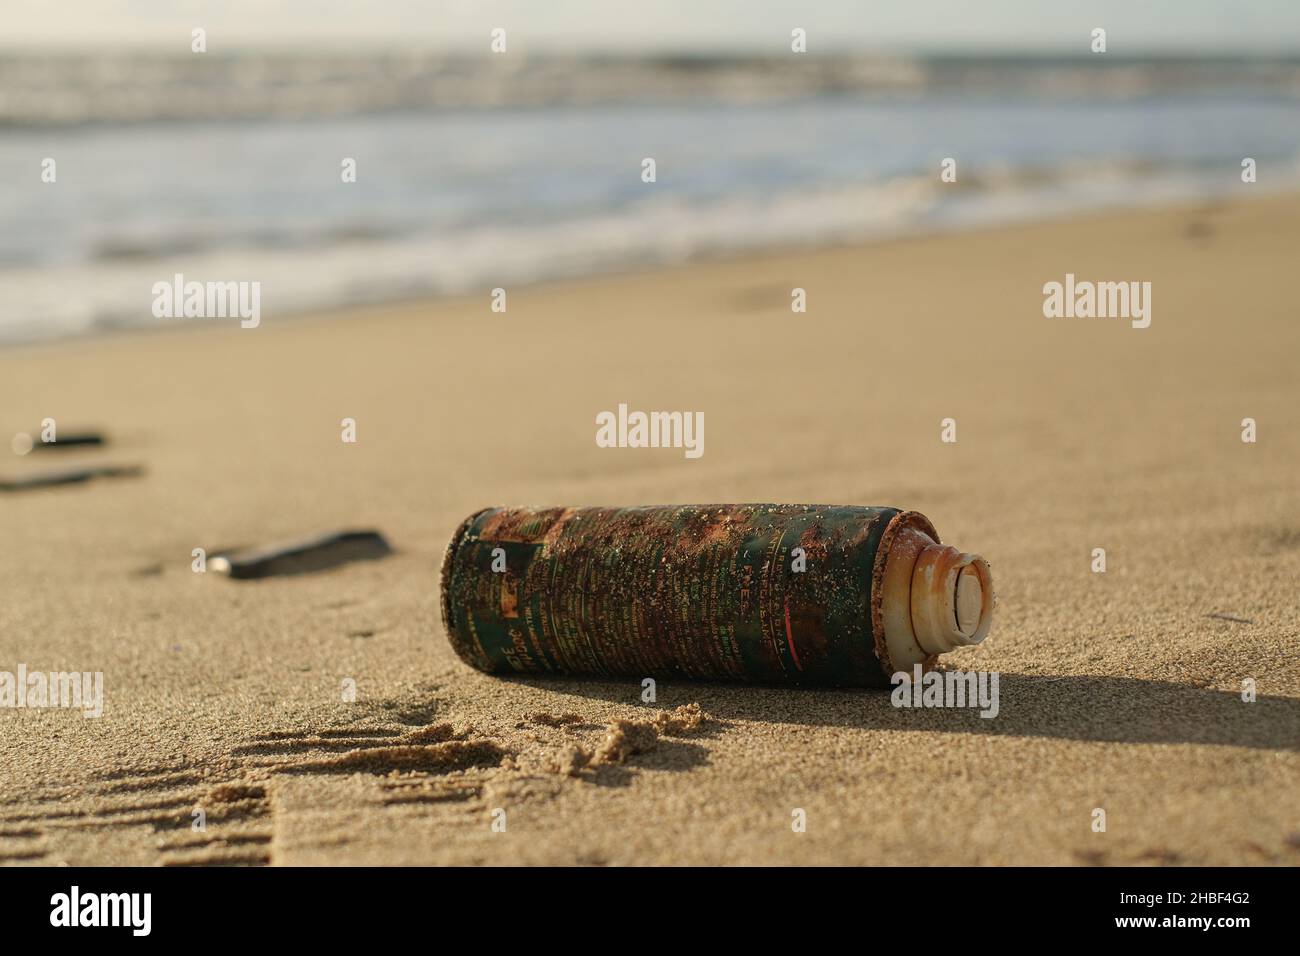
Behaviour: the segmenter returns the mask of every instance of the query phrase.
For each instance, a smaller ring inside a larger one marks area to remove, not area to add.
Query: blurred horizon
[[[190,53],[163,50],[141,55],[112,50],[91,54],[0,52],[0,128],[165,121],[189,122],[259,118],[300,119],[451,109],[667,103],[732,103],[792,102],[811,97],[902,98],[925,95],[1121,99],[1155,95],[1244,93],[1291,102],[1300,101],[1300,56],[1141,56],[1105,55],[1049,56],[822,54],[509,54],[395,51],[262,51]]]
[[[597,0],[556,0],[543,4],[520,0],[445,0],[432,7],[422,0],[389,0],[382,4],[348,0],[8,0],[0,50],[58,48],[104,51],[107,44],[126,50],[188,48],[191,28],[204,27],[213,51],[310,49],[322,53],[335,44],[364,53],[379,47],[423,51],[482,52],[491,28],[506,28],[514,53],[787,52],[791,28],[807,30],[809,53],[858,52],[936,55],[958,52],[1004,55],[1085,52],[1091,29],[1104,27],[1112,53],[1141,56],[1164,53],[1293,55],[1300,52],[1300,5],[1286,0],[1253,0],[1232,4],[1203,0],[1094,0],[1045,4],[1031,0],[997,0],[973,6],[963,0],[913,0],[906,4],[863,5],[852,0],[824,0],[813,6],[793,0],[715,0],[706,4],[667,0],[651,5],[602,3]]]

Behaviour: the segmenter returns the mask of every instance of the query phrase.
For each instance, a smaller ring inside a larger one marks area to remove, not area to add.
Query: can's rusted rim
[[[886,567],[890,553],[898,534],[905,529],[919,532],[937,543],[939,539],[938,532],[928,518],[919,512],[904,511],[898,513],[890,522],[880,540],[874,563],[870,613],[872,634],[877,658],[885,677],[889,678],[897,669],[891,655],[886,637],[884,613]],[[932,668],[938,656],[931,653],[922,661],[923,671]],[[909,593],[890,596],[905,601],[910,599]]]

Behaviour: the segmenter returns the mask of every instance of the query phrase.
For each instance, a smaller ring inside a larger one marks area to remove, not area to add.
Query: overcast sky
[[[1179,51],[1202,53],[1300,52],[1300,0],[856,0],[0,0],[0,46],[95,46],[114,49],[137,46],[188,48],[191,28],[207,28],[210,48],[260,46],[313,48],[358,43],[476,50],[485,47],[491,27],[507,28],[510,51],[734,50],[785,51],[793,26],[808,30],[810,51],[840,49],[905,51],[935,49],[1044,51],[1087,50],[1090,29],[1105,26],[1111,53]]]

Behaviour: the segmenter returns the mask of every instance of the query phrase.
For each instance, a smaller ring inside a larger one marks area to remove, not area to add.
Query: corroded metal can
[[[920,513],[877,507],[754,504],[607,508],[491,508],[473,514],[459,526],[448,545],[441,571],[441,611],[449,641],[462,659],[484,672],[620,678],[685,678],[770,684],[887,687],[894,672],[930,667],[941,652],[983,640],[989,628],[993,599],[990,573],[984,559],[941,545],[933,525]]]

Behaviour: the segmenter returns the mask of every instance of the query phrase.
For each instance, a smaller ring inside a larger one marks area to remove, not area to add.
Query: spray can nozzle
[[[983,558],[959,551],[951,546],[932,544],[926,546],[917,558],[911,577],[911,624],[918,644],[930,654],[946,653],[958,647],[978,644],[986,637],[991,622],[993,595],[990,570]]]

